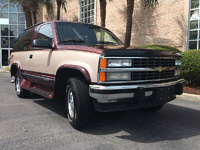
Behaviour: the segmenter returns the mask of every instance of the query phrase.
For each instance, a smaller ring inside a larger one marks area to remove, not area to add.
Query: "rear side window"
[[[25,51],[29,49],[29,46],[33,36],[34,32],[34,29],[36,28],[32,28],[30,29],[25,31],[23,35],[17,40],[15,45],[13,49],[13,51]]]
[[[51,24],[44,24],[46,25],[42,25],[39,30],[38,35],[37,33],[36,39],[47,39],[51,44],[52,42],[53,36],[53,32]]]

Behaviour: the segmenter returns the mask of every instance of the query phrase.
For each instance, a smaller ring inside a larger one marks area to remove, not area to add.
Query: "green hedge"
[[[187,50],[189,51],[182,52],[182,57],[183,55],[182,59],[181,72],[182,79],[183,78],[190,83],[194,85],[199,85],[200,83],[200,50]]]
[[[163,45],[140,45],[142,46],[137,46],[143,48],[148,48],[160,50],[167,50],[177,52],[181,52],[181,51],[175,48]]]

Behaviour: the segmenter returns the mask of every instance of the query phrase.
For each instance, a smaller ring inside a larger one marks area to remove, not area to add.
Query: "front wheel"
[[[66,104],[67,114],[69,122],[72,126],[72,127],[76,129],[80,129],[88,125],[90,122],[92,118],[93,113],[92,102],[89,95],[89,88],[87,84],[83,78],[70,78],[67,83],[66,90],[66,94],[65,96],[66,100]]]
[[[30,93],[31,92],[27,90],[22,88],[20,85],[20,81],[21,83],[18,71],[15,76],[15,91],[18,97],[23,98],[29,97]]]

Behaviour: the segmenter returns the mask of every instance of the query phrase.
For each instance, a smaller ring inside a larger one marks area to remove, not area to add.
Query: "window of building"
[[[200,5],[199,7],[200,0],[190,0],[190,10],[189,17],[190,15],[189,20],[189,35],[188,39],[189,39],[188,45],[188,49],[200,49],[200,20],[199,11]]]
[[[94,10],[95,0],[80,0],[80,22],[94,24]]]
[[[9,3],[8,0],[0,0],[0,19],[3,20],[8,20],[5,22],[0,21],[0,67],[3,66],[7,66],[8,64],[8,62],[12,48],[12,44],[18,36],[24,32],[25,26],[25,16],[21,6],[18,1],[14,1],[13,3]]]

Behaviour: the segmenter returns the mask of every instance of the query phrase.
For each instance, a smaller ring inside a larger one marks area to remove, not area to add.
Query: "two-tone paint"
[[[100,58],[129,58],[140,57],[144,58],[167,57],[167,58],[180,59],[180,56],[172,52],[155,50],[138,48],[127,48],[123,46],[94,46],[72,45],[59,45],[55,25],[55,21],[44,23],[46,24],[51,23],[53,31],[53,41],[52,48],[42,49],[34,49],[32,46],[32,42],[36,37],[40,28],[43,24],[41,24],[36,27],[28,50],[24,51],[14,51],[11,55],[11,76],[14,76],[18,70],[21,81],[20,83],[21,87],[39,94],[50,99],[52,99],[57,92],[66,92],[59,89],[64,88],[64,87],[68,78],[73,76],[70,73],[74,75],[81,75],[87,81],[89,86],[90,96],[96,99],[97,102],[101,103],[111,103],[119,101],[120,102],[132,101],[134,95],[136,95],[135,99],[153,94],[158,88],[160,89],[165,87],[173,90],[174,94],[181,94],[181,91],[175,91],[174,88],[179,87],[181,88],[184,81],[177,78],[151,81],[131,82],[133,81],[120,82],[99,82],[99,72],[115,72],[132,71],[136,68],[110,68],[100,69]],[[155,71],[169,70],[175,68],[161,68],[161,66],[157,68],[144,68],[144,71],[148,70]],[[170,97],[167,101],[174,99],[174,97]],[[155,106],[153,104],[148,106]]]

